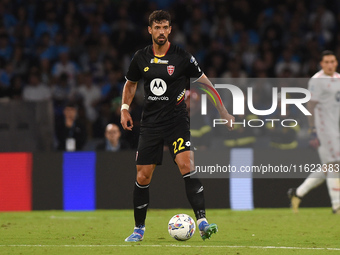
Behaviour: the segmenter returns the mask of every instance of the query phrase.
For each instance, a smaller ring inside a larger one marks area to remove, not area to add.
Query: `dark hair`
[[[327,50],[326,50],[322,52],[321,57],[321,61],[322,61],[324,56],[327,56],[332,55],[336,57],[336,56],[333,51]]]
[[[151,27],[153,23],[154,22],[159,23],[163,20],[169,21],[169,25],[171,25],[171,14],[170,16],[169,12],[161,10],[156,10],[151,13],[149,17],[149,26]]]

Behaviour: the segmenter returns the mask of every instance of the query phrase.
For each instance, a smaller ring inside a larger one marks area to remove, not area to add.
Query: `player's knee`
[[[191,171],[190,166],[190,162],[177,162],[177,164],[182,174],[182,175],[190,172]]]
[[[137,173],[137,180],[138,184],[143,185],[148,185],[151,181],[151,175],[149,175],[142,173]]]

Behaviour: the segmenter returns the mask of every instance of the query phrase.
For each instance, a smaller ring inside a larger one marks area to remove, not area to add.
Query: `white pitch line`
[[[340,248],[326,248],[314,247],[296,247],[274,246],[239,246],[217,245],[211,245],[213,246],[205,245],[198,246],[190,245],[138,245],[140,244],[132,245],[31,245],[27,244],[27,245],[23,244],[19,245],[6,245],[2,244],[0,247],[76,247],[74,248],[81,247],[85,247],[91,248],[98,247],[166,247],[187,248],[240,248],[261,249],[286,249],[307,250],[323,250],[340,251]]]

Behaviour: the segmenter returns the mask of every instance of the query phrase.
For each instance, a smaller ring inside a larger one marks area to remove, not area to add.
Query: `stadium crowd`
[[[333,50],[338,57],[340,53],[340,2],[335,0],[279,0],[275,1],[265,0],[252,1],[248,0],[182,0],[168,1],[156,0],[152,1],[140,0],[119,1],[101,0],[57,0],[53,1],[25,0],[2,0],[0,4],[1,21],[0,26],[0,99],[5,100],[24,100],[31,101],[52,100],[56,120],[62,116],[65,104],[70,101],[77,101],[79,118],[86,127],[88,138],[102,138],[108,123],[120,125],[120,114],[121,94],[125,79],[126,70],[135,51],[151,43],[150,36],[145,28],[148,24],[148,15],[154,10],[162,8],[168,10],[173,18],[173,28],[170,41],[184,48],[195,56],[207,76],[216,78],[279,77],[310,77],[319,70],[318,64],[321,51],[325,49]],[[255,96],[260,103],[271,101],[271,89],[259,83],[254,89]],[[143,94],[142,88],[131,106],[134,120],[138,120],[141,113]],[[138,133],[138,122],[134,121],[134,134],[126,136],[132,148],[136,148]]]

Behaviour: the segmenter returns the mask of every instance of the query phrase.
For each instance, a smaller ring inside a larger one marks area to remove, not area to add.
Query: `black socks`
[[[134,209],[135,226],[138,227],[145,226],[145,221],[147,210],[149,203],[149,184],[147,185],[141,185],[136,182],[135,185],[133,197]]]
[[[197,220],[205,217],[205,210],[204,191],[203,186],[198,178],[190,178],[191,175],[193,175],[193,172],[183,175],[187,197],[192,208],[195,214]],[[133,197],[134,209],[135,226],[140,227],[145,226],[145,221],[148,207],[149,203],[149,185],[141,185],[136,182],[135,185]]]
[[[203,186],[198,178],[191,178],[191,176],[196,172],[191,172],[182,176],[185,182],[185,186],[187,197],[195,214],[197,220],[206,217],[205,214],[205,204]]]

